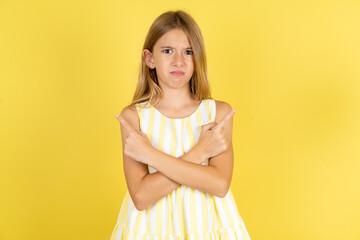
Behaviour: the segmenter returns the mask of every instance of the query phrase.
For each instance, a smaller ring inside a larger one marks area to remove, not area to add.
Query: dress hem
[[[221,228],[213,231],[205,232],[202,234],[184,234],[180,235],[164,234],[153,234],[149,235],[132,231],[128,231],[124,232],[122,226],[117,226],[114,230],[110,240],[170,240],[231,240],[251,240],[246,230],[242,229],[245,227],[240,223],[236,225],[231,227]]]

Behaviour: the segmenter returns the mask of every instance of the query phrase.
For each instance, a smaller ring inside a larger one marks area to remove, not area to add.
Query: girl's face
[[[183,30],[179,29],[172,29],[165,34],[155,43],[152,54],[147,48],[143,52],[146,63],[151,68],[156,68],[156,71],[160,87],[164,90],[164,86],[171,88],[176,88],[189,87],[188,83],[192,76],[194,71],[193,56],[193,52],[188,40],[187,36]]]

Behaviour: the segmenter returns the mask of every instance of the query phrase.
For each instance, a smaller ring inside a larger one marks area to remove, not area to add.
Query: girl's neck
[[[156,106],[160,109],[181,109],[187,106],[196,105],[198,105],[199,101],[195,100],[194,96],[192,94],[189,89],[180,90],[178,89],[172,91],[167,89],[166,91],[163,91],[163,97],[159,102],[158,106]]]

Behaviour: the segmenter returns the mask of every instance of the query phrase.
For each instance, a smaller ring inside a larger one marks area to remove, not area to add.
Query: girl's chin
[[[182,80],[184,79],[180,80],[182,79],[175,80],[177,79],[173,80],[175,79],[172,80],[167,82],[161,82],[161,85],[159,86],[163,86],[165,85],[166,87],[180,89],[186,87],[190,86],[189,85],[189,80],[187,81]]]

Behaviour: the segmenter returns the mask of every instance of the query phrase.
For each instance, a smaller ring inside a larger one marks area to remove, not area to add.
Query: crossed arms
[[[185,185],[220,197],[224,197],[228,191],[231,181],[233,166],[232,129],[231,106],[224,102],[216,101],[216,106],[217,112],[215,122],[212,128],[201,132],[198,143],[188,152],[179,158],[174,157],[158,150],[151,146],[150,142],[146,135],[139,130],[139,120],[135,109],[124,108],[119,119],[121,127],[121,131],[123,151],[123,165],[128,189],[135,206],[140,211],[145,209],[173,191],[181,185]],[[147,164],[159,171],[149,174]],[[222,148],[221,138],[217,137],[222,134],[226,148]],[[200,165],[209,158],[211,159],[209,165]],[[209,153],[217,148],[219,153],[214,156],[215,152]]]

